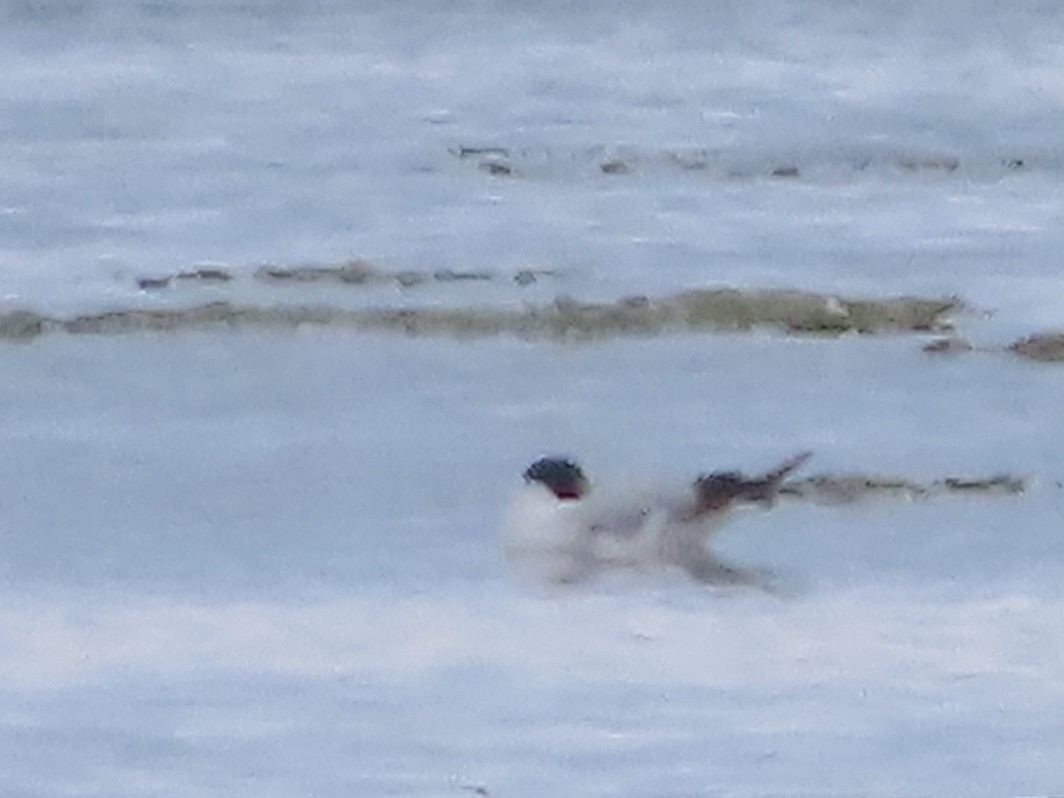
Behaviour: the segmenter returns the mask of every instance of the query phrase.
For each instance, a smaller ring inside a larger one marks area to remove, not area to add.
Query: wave
[[[0,675],[8,689],[55,689],[144,673],[174,676],[235,673],[333,680],[342,677],[401,682],[476,665],[535,679],[557,676],[601,681],[636,678],[662,683],[724,687],[783,682],[815,686],[824,673],[874,673],[890,682],[915,654],[924,666],[945,672],[1011,673],[1017,666],[1011,653],[1042,633],[1052,637],[1064,616],[1060,598],[1020,596],[956,599],[872,588],[790,602],[754,593],[729,596],[686,592],[575,594],[565,601],[545,601],[496,583],[470,593],[391,598],[359,596],[305,604],[251,601],[205,604],[163,600],[103,601],[89,614],[72,612],[63,601],[32,600],[0,611],[0,623],[10,643],[0,652]],[[1023,665],[1030,675],[1056,680],[1060,673],[1059,659],[1046,652]],[[912,636],[912,629],[935,628],[940,634]],[[800,666],[793,663],[792,652],[806,652]]]

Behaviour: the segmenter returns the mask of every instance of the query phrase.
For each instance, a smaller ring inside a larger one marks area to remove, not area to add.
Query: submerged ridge
[[[179,307],[126,308],[61,318],[21,309],[0,313],[0,341],[28,341],[49,333],[108,335],[143,333],[176,333],[199,330],[293,330],[309,327],[401,334],[412,337],[470,339],[510,336],[532,341],[583,341],[689,332],[729,333],[768,329],[794,335],[832,338],[845,334],[952,333],[951,312],[967,309],[959,298],[896,297],[883,299],[853,298],[791,289],[694,289],[663,297],[629,296],[610,302],[584,302],[564,296],[540,305],[527,304],[520,308],[486,306],[361,308],[291,304],[247,304],[226,300]],[[934,356],[1004,351],[1027,360],[1064,363],[1064,333],[1052,331],[1030,335],[1003,347],[975,347],[961,337],[939,337],[924,345],[923,351]],[[380,272],[359,261],[335,267],[261,268],[255,278],[274,283],[334,282],[358,285],[394,281],[399,273]],[[177,283],[226,283],[235,277],[223,269],[200,270],[138,280],[143,289],[156,290]],[[447,273],[424,277],[441,281],[495,279],[492,273]],[[534,274],[553,275],[548,269]]]
[[[607,338],[685,333],[726,333],[773,330],[790,335],[830,337],[846,334],[950,333],[953,329],[950,313],[966,309],[958,297],[937,298],[901,297],[882,299],[851,298],[782,289],[698,288],[656,299],[643,296],[624,297],[613,302],[584,302],[565,297],[540,305],[529,304],[519,308],[490,306],[350,307],[296,304],[242,304],[227,300],[177,307],[139,307],[59,318],[21,309],[0,314],[0,340],[23,342],[51,333],[74,335],[126,335],[136,333],[177,333],[201,330],[297,330],[303,328],[326,328],[356,332],[395,333],[408,336],[465,339],[505,336],[555,342],[585,342]],[[1051,331],[1022,337],[1006,347],[973,347],[960,337],[937,337],[923,349],[933,355],[957,355],[971,352],[1006,351],[1023,359],[1045,363],[1064,362],[1064,333]],[[148,287],[162,287],[174,279],[223,280],[215,274],[205,278],[184,272]],[[332,269],[315,267],[315,275],[335,279]],[[282,281],[303,279],[288,271]]]
[[[696,289],[656,299],[641,296],[624,298],[612,303],[584,303],[569,298],[519,309],[480,307],[441,307],[347,309],[323,306],[277,305],[242,305],[224,301],[179,308],[133,308],[56,319],[21,309],[0,316],[0,339],[27,340],[46,333],[89,334],[120,334],[140,332],[175,332],[210,328],[291,329],[310,326],[399,333],[427,337],[478,338],[507,335],[533,340],[581,340],[687,331],[722,332],[769,328],[793,334],[824,335],[944,331],[952,328],[947,314],[963,305],[957,298],[932,299],[904,297],[881,300],[849,298],[789,290]]]

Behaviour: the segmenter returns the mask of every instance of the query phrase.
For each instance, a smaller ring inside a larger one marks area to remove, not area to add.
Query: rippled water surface
[[[1053,796],[1064,790],[1064,592],[1061,366],[1018,361],[1001,348],[1016,337],[1061,326],[1064,16],[1053,4],[830,2],[635,5],[124,2],[13,3],[0,11],[0,313],[28,310],[49,318],[200,306],[532,310],[552,301],[601,302],[718,287],[802,289],[829,297],[961,297],[953,323],[978,349],[955,358],[924,355],[928,334],[800,336],[765,330],[527,341],[508,334],[464,339],[341,328],[204,329],[0,340],[0,596],[0,787],[5,795],[468,795],[480,788],[494,796]],[[831,507],[785,502],[773,513],[738,517],[717,542],[722,558],[775,573],[785,591],[709,590],[671,574],[557,590],[514,580],[499,551],[498,523],[528,461],[548,451],[573,453],[600,485],[647,479],[682,485],[708,468],[762,469],[809,448],[809,473],[894,476],[918,482],[1009,473],[1028,483],[1022,497],[960,496]],[[261,267],[333,266],[361,258],[387,280],[261,280]],[[212,269],[230,278],[143,282]]]

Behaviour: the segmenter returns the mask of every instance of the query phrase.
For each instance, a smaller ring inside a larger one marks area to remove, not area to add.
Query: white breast
[[[691,500],[687,494],[673,495],[656,492],[626,492],[620,496],[597,495],[578,501],[560,501],[548,490],[536,483],[525,486],[515,497],[508,510],[504,524],[504,551],[511,565],[522,575],[541,581],[560,583],[581,581],[606,570],[643,570],[672,566],[688,569],[690,559],[704,560],[708,540],[720,525],[724,518],[701,519],[697,522],[684,521]]]
[[[536,580],[557,583],[576,581],[585,577],[587,555],[585,551],[588,541],[582,518],[582,502],[562,502],[543,486],[533,483],[523,487],[515,496],[508,509],[503,524],[503,545],[506,558],[517,571]]]

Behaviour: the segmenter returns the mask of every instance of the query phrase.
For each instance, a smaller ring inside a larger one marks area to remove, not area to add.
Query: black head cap
[[[572,459],[561,457],[544,457],[534,462],[523,474],[525,482],[538,482],[549,488],[559,499],[566,500],[581,499],[589,489],[589,482],[580,467]]]

